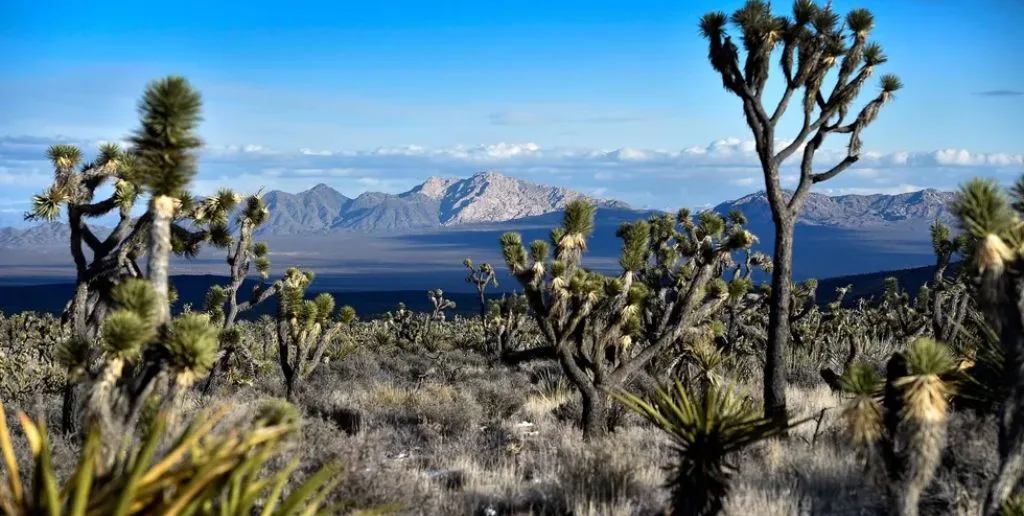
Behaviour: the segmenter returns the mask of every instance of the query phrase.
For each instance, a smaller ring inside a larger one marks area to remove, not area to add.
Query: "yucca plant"
[[[677,380],[672,389],[659,388],[649,402],[626,391],[613,392],[613,396],[631,410],[642,416],[670,436],[677,459],[666,485],[671,491],[671,515],[710,516],[719,514],[729,493],[731,479],[737,468],[731,460],[731,454],[752,444],[772,437],[807,420],[783,424],[761,417],[759,410],[738,396],[730,387],[710,386],[702,397],[692,393]]]
[[[204,301],[204,308],[221,327],[219,339],[221,351],[221,357],[202,385],[202,392],[207,395],[215,385],[219,375],[230,367],[233,359],[238,355],[248,364],[250,374],[255,374],[256,361],[244,346],[240,345],[241,333],[236,324],[237,317],[268,300],[279,292],[283,284],[282,280],[267,283],[270,271],[269,248],[267,243],[254,241],[254,232],[269,219],[269,212],[260,192],[246,197],[243,202],[242,197],[228,189],[221,189],[213,196],[203,201],[196,209],[198,221],[207,225],[217,237],[214,241],[218,246],[227,248],[226,260],[230,271],[230,282],[226,285],[215,285],[210,288]],[[239,293],[254,264],[258,274],[259,280],[240,301]],[[235,219],[237,234],[233,236],[227,224],[230,213],[239,203],[243,204]]]
[[[485,262],[475,267],[470,258],[465,258],[463,264],[468,270],[465,281],[474,285],[477,291],[480,308],[480,316],[484,321],[486,329],[488,310],[488,305],[485,294],[486,287],[490,284],[497,288],[498,284],[494,268],[490,264]]]
[[[0,510],[9,515],[127,516],[156,514],[249,516],[333,514],[320,507],[339,480],[336,465],[324,467],[282,499],[286,485],[297,464],[294,460],[284,469],[268,474],[264,470],[271,458],[286,451],[285,443],[298,429],[297,411],[289,405],[271,402],[260,410],[251,425],[234,427],[221,432],[213,432],[216,425],[223,420],[227,408],[201,414],[161,452],[158,445],[169,423],[169,412],[162,411],[147,434],[138,444],[128,441],[118,455],[118,460],[107,468],[102,462],[100,428],[93,426],[88,428],[76,469],[62,485],[55,473],[55,466],[45,420],[33,421],[21,412],[18,417],[32,454],[29,485],[22,485],[21,474],[24,466],[16,462],[4,408],[0,403],[0,443],[6,480],[0,487]]]

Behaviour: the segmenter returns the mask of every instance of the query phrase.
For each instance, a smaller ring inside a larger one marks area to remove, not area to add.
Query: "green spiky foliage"
[[[61,325],[59,319],[52,314],[27,312],[9,315],[0,312],[0,379],[0,399],[12,402],[26,402],[34,396],[60,394],[67,384],[73,384],[81,373],[84,361],[81,348],[73,345],[68,328]]]
[[[677,380],[672,389],[659,388],[649,401],[624,391],[612,393],[614,397],[631,410],[643,416],[671,438],[676,458],[666,485],[671,491],[671,514],[678,515],[712,516],[720,513],[730,490],[730,483],[737,467],[731,460],[735,453],[754,443],[777,435],[784,430],[802,423],[801,421],[779,425],[775,421],[761,417],[756,408],[747,403],[729,387],[711,386],[702,394],[696,395]]]
[[[664,345],[647,368],[660,381],[667,382],[681,366],[695,366],[699,372],[704,370],[691,352],[693,344],[706,338],[710,330],[709,325],[717,321],[720,312],[727,318],[730,306],[736,307],[739,314],[749,315],[749,306],[763,303],[763,291],[753,289],[752,276],[757,269],[767,270],[772,267],[767,257],[748,249],[757,239],[741,226],[746,220],[738,211],[723,217],[709,211],[693,214],[686,210],[681,210],[673,216],[668,214],[652,217],[642,225],[622,226],[619,236],[629,236],[632,231],[647,231],[648,238],[639,255],[633,258],[640,266],[636,271],[636,278],[646,296],[637,331],[640,341]],[[745,256],[742,266],[734,261],[733,253]],[[725,350],[734,350],[733,345],[727,344]]]
[[[925,334],[932,329],[932,321],[927,312],[921,310],[919,304],[913,302],[909,293],[901,286],[896,278],[889,277],[884,280],[884,289],[881,298],[874,307],[878,314],[877,322],[886,325],[884,330],[894,336],[894,340],[898,343],[909,342]]]
[[[956,268],[952,277],[947,276],[952,260],[968,248],[968,234],[951,235],[950,227],[936,221],[931,227],[931,237],[933,249],[936,259],[936,269],[931,282],[927,287],[927,291],[918,295],[923,304],[917,309],[931,316],[932,334],[938,340],[955,345],[959,344],[963,336],[970,340],[976,340],[962,334],[969,320],[969,316],[977,311],[977,306],[974,302],[967,285],[962,279],[963,271],[961,267]]]
[[[218,354],[218,327],[207,314],[190,313],[172,320],[169,309],[175,295],[166,275],[171,254],[191,254],[192,242],[224,243],[221,228],[236,198],[225,191],[205,201],[195,201],[186,191],[197,166],[195,152],[201,141],[193,134],[199,118],[199,96],[183,78],[172,76],[149,84],[139,106],[140,126],[131,139],[134,147],[124,152],[107,147],[98,163],[86,168],[75,180],[68,179],[79,156],[68,147],[52,151],[58,179],[77,184],[97,184],[101,180],[91,175],[101,168],[117,179],[113,196],[102,204],[119,208],[124,215],[114,233],[125,233],[104,245],[111,254],[98,253],[104,264],[98,269],[89,269],[79,283],[74,306],[72,341],[60,351],[82,394],[80,401],[64,404],[64,421],[78,421],[81,416],[89,427],[99,432],[101,454],[108,465],[117,458],[113,455],[122,440],[137,437],[140,415],[147,404],[156,411],[176,404],[183,392],[208,373]],[[127,216],[131,198],[144,193],[150,194],[149,210],[136,220]],[[148,258],[145,274],[134,260],[142,254]],[[97,329],[82,331],[80,327],[85,316]],[[69,210],[89,210],[80,204],[67,204]],[[73,243],[89,239],[83,230]],[[76,304],[84,291],[86,303]]]
[[[240,346],[236,325],[237,317],[277,295],[283,284],[281,279],[268,283],[270,272],[269,247],[267,243],[255,240],[254,234],[269,218],[269,211],[260,191],[244,198],[227,189],[222,189],[198,205],[195,218],[217,237],[214,243],[227,249],[226,261],[229,268],[229,281],[227,285],[214,285],[209,291],[204,302],[204,309],[221,327],[220,338],[221,357],[203,385],[203,393],[210,393],[220,375],[232,367],[234,359],[238,357],[247,365],[250,377],[255,375],[256,361],[244,346]],[[258,279],[248,292],[240,292],[245,281],[250,275],[254,266]],[[228,223],[230,214],[234,210],[238,211],[234,223],[237,234],[232,236]]]
[[[727,272],[729,293],[724,310],[724,318],[725,330],[719,339],[721,348],[727,353],[739,352],[743,341],[759,340],[762,336],[758,323],[760,319],[758,312],[767,302],[766,290],[755,286],[753,278],[754,273],[759,270],[768,273],[772,271],[772,261],[767,255],[746,249],[743,254],[744,258],[741,262],[724,264],[732,269],[731,278]],[[732,257],[728,256],[727,261],[732,262]]]
[[[719,277],[726,255],[750,247],[755,237],[735,223],[707,211],[695,217],[684,211],[677,216],[623,224],[616,233],[623,243],[619,261],[622,272],[615,276],[608,276],[586,269],[581,261],[593,228],[594,206],[583,199],[566,205],[562,225],[551,232],[551,244],[538,239],[527,248],[518,233],[508,232],[501,237],[502,252],[509,270],[522,287],[533,318],[545,342],[543,346],[517,351],[506,351],[503,358],[508,364],[537,359],[555,360],[583,398],[583,434],[588,440],[606,431],[607,396],[650,363],[694,329],[708,323],[728,297],[728,285]]]
[[[776,226],[772,283],[764,380],[765,414],[784,418],[786,407],[786,351],[791,338],[789,325],[793,243],[795,222],[813,185],[833,179],[859,160],[862,147],[861,134],[877,117],[882,106],[891,101],[903,83],[894,75],[881,75],[878,93],[854,114],[853,105],[876,69],[887,61],[880,44],[868,40],[876,20],[867,9],[854,9],[844,17],[832,10],[831,3],[821,6],[812,0],[795,0],[790,17],[773,14],[770,3],[763,0],[748,0],[730,16],[721,11],[709,12],[700,19],[699,28],[708,45],[708,59],[724,88],[740,100],[746,123],[750,127],[762,166],[769,206]],[[847,156],[825,170],[815,171],[814,156],[830,134],[847,138]],[[784,145],[778,144],[782,135],[776,131],[793,98],[797,99],[800,111],[799,131]],[[791,194],[783,190],[780,170],[782,163],[798,152],[802,153],[798,185]],[[772,69],[780,71],[781,93],[776,100],[764,96]],[[733,41],[727,30],[730,23],[740,35],[742,49]],[[772,66],[773,56],[778,56],[778,68]]]
[[[487,319],[488,307],[485,292],[488,284],[498,288],[498,283],[494,268],[488,263],[482,263],[477,266],[474,265],[471,259],[467,258],[462,263],[468,270],[465,281],[474,285],[477,291],[480,305],[480,316],[486,323]]]
[[[335,310],[335,300],[329,293],[320,293],[313,299],[305,299],[305,293],[315,276],[311,271],[303,271],[293,267],[286,270],[278,298],[278,306],[276,322],[276,338],[278,346],[278,358],[285,382],[286,398],[291,400],[299,383],[316,369],[323,360],[324,353],[337,339],[347,323],[343,322],[341,312]]]
[[[427,337],[429,316],[422,316],[407,308],[404,303],[398,303],[396,310],[385,313],[382,319],[389,336],[393,336],[398,345],[404,349],[413,349],[425,343]]]
[[[855,362],[845,369],[840,380],[842,390],[852,396],[843,409],[842,415],[850,439],[861,451],[876,444],[881,437],[883,429],[883,421],[881,400],[884,384],[884,380],[874,367],[864,362]]]
[[[159,315],[170,303],[158,294],[150,281],[132,277],[114,288],[115,309],[106,316],[101,329],[101,356],[97,373],[90,376],[84,416],[89,427],[98,429],[105,439],[117,440],[133,432],[146,400],[156,397],[158,409],[176,402],[184,389],[209,372],[217,356],[217,329],[205,314],[189,313],[161,326]],[[104,441],[104,451],[113,450],[113,442]]]
[[[1000,466],[986,498],[984,512],[986,516],[995,515],[1013,494],[1024,472],[1020,466],[1024,461],[1024,333],[1022,296],[1024,281],[1024,226],[1020,215],[1024,206],[1024,177],[1018,182],[1008,195],[994,180],[975,178],[962,186],[952,206],[961,228],[967,236],[964,252],[971,276],[976,285],[978,304],[985,313],[987,322],[998,339],[998,346],[993,354],[1003,362],[992,369],[1002,372],[1001,385],[997,384],[991,391],[1002,394],[999,413],[1000,426],[999,439]]]
[[[171,417],[166,410],[158,414],[151,429],[139,443],[126,441],[113,463],[108,466],[102,461],[101,432],[97,427],[89,427],[74,470],[62,485],[55,472],[57,468],[45,420],[33,421],[21,412],[18,417],[31,451],[31,466],[17,463],[3,405],[0,403],[0,453],[6,472],[0,492],[0,511],[10,516],[47,515],[91,516],[108,515],[122,516],[152,514],[209,515],[215,514],[237,516],[256,514],[279,516],[305,514],[335,514],[322,505],[340,479],[337,465],[327,465],[286,494],[285,488],[297,464],[294,460],[284,468],[267,473],[267,467],[288,451],[290,440],[298,431],[298,421],[294,418],[271,417],[277,412],[262,410],[248,426],[239,425],[216,433],[213,427],[225,417],[226,409],[199,415],[185,430],[174,435],[169,448],[160,450],[159,442],[168,434]],[[19,477],[22,470],[27,471],[32,483],[24,485]]]

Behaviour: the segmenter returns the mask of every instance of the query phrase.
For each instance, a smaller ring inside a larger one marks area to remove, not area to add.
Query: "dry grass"
[[[294,449],[303,463],[298,479],[330,460],[340,459],[345,465],[345,478],[333,498],[346,501],[350,510],[388,508],[399,514],[657,515],[667,503],[666,469],[674,459],[665,436],[636,417],[621,417],[614,432],[595,443],[583,443],[573,422],[579,411],[579,400],[551,364],[508,368],[477,353],[460,349],[434,354],[410,352],[375,345],[369,336],[362,336],[363,345],[321,366],[300,388],[297,402],[306,417],[302,434]],[[793,416],[814,418],[791,431],[788,439],[760,442],[733,459],[738,469],[724,513],[739,516],[883,514],[883,496],[841,433],[838,407],[843,402],[824,385],[791,387],[787,393]],[[974,416],[958,413],[951,421],[950,436],[958,445],[948,450],[936,480],[925,495],[922,514],[974,514],[995,461],[995,437],[992,424],[980,425]],[[225,384],[211,399],[189,394],[181,408],[186,414],[212,404],[231,403],[229,420],[246,417],[263,398],[282,395],[282,382],[269,357],[263,357],[265,370],[245,386]],[[59,421],[60,397],[48,394],[9,407],[44,413],[51,422]],[[78,443],[54,435],[55,457],[70,470]],[[761,396],[756,378],[740,387],[755,400]],[[19,459],[28,453],[20,433],[16,432]],[[358,425],[344,418],[357,414]]]

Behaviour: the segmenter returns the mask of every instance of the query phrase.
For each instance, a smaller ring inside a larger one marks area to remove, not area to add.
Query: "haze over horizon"
[[[119,141],[137,126],[136,104],[147,81],[172,73],[186,76],[204,96],[204,121],[199,130],[206,143],[195,188],[202,195],[222,185],[298,192],[323,182],[352,198],[365,191],[404,192],[431,176],[467,177],[482,169],[626,202],[635,207],[664,209],[713,204],[764,188],[738,98],[726,92],[708,62],[706,43],[696,31],[700,15],[710,10],[733,11],[742,1],[595,3],[566,2],[550,5],[530,0],[510,6],[469,3],[394,1],[386,5],[292,2],[285,11],[277,4],[223,2],[215,6],[184,1],[158,16],[137,3],[42,5],[23,2],[0,9],[0,68],[6,73],[0,92],[0,226],[20,219],[31,197],[51,182],[44,150],[55,141],[75,142],[91,157],[99,141]],[[1015,29],[1024,16],[1024,4],[1010,0],[989,0],[969,10],[951,0],[912,0],[899,4],[870,0],[832,2],[839,13],[865,6],[877,17],[872,39],[881,43],[890,60],[875,74],[897,73],[906,85],[865,133],[861,162],[814,191],[827,194],[904,192],[928,188],[950,190],[971,176],[984,175],[1009,183],[1024,171],[1024,139],[1017,123],[1024,114],[1024,66],[1007,66],[1007,50],[1024,47],[1024,34]],[[823,168],[841,158],[845,139],[833,134],[816,161]],[[794,135],[798,107],[791,106],[779,139]],[[877,79],[864,88],[858,107],[877,90]],[[778,80],[764,98],[778,98]]]

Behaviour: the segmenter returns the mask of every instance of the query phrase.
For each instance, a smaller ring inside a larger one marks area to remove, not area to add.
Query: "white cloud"
[[[743,178],[738,178],[730,180],[729,182],[734,185],[748,187],[756,184],[757,178],[753,177],[741,177]]]
[[[369,190],[393,193],[403,192],[432,175],[466,177],[482,170],[493,170],[541,183],[594,192],[601,188],[604,194],[636,205],[672,209],[682,205],[734,198],[762,188],[762,173],[752,141],[725,137],[703,146],[684,147],[679,150],[624,147],[605,149],[544,146],[534,142],[430,147],[419,145],[394,146],[363,150],[316,148],[285,149],[258,143],[203,148],[199,162],[200,170],[194,182],[196,193],[207,194],[223,184],[246,192],[260,188],[297,192],[325,182],[350,197]],[[815,186],[814,191],[837,193],[893,193],[928,187],[952,189],[973,176],[994,176],[1006,183],[1024,173],[1024,153],[978,153],[965,150],[938,150],[882,152],[866,150],[858,163],[834,179]],[[51,168],[45,157],[46,148],[57,141],[79,144],[90,158],[98,142],[24,136],[0,138],[0,189],[7,198],[28,198],[51,182]],[[816,156],[815,171],[823,171],[843,158],[845,149],[821,149]],[[783,165],[782,182],[785,187],[794,188],[799,178],[797,169],[798,153]]]

